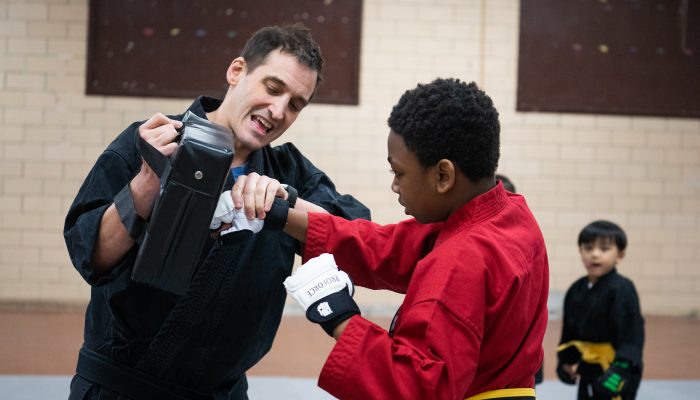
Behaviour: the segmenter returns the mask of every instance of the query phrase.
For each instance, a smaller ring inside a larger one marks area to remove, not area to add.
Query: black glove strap
[[[266,230],[282,230],[285,226],[287,221],[290,205],[290,203],[286,201],[276,197],[269,212],[267,212],[264,222],[263,229]]]
[[[287,201],[289,205],[289,208],[294,208],[297,200],[298,198],[298,191],[293,187],[291,185],[283,184],[283,188],[288,192],[288,196]]]
[[[333,337],[333,332],[336,326],[352,316],[361,314],[360,309],[350,295],[346,289],[339,292],[333,293],[316,302],[309,306],[306,312],[307,318],[312,322],[320,324],[323,329],[329,336]]]
[[[146,221],[138,215],[135,209],[132,195],[130,189],[130,185],[128,184],[114,197],[114,204],[120,217],[121,221],[126,228],[131,238],[140,243],[146,228]]]

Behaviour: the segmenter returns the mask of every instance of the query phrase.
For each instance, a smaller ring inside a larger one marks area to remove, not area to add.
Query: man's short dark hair
[[[394,107],[387,122],[394,132],[402,137],[408,149],[415,154],[422,166],[426,168],[434,165],[441,159],[447,159],[453,162],[466,177],[474,182],[484,178],[493,177],[498,163],[500,126],[497,112],[491,99],[472,82],[466,83],[457,79],[437,79],[428,84],[419,84],[416,88],[406,91]]]
[[[294,56],[300,64],[305,66],[317,72],[317,77],[316,86],[321,82],[324,62],[319,45],[312,37],[309,29],[300,24],[264,27],[254,33],[246,43],[242,51],[241,55],[245,60],[247,64],[249,73],[262,64],[270,53],[278,49],[282,53]]]
[[[578,239],[578,245],[591,243],[600,238],[603,239],[610,239],[614,241],[619,251],[625,250],[627,243],[627,238],[625,233],[621,227],[612,222],[604,220],[597,220],[584,227],[580,233]]]

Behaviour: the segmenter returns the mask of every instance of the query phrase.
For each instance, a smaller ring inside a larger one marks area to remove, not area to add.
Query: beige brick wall
[[[636,281],[645,313],[686,314],[700,310],[700,119],[689,119],[515,112],[517,73],[519,2],[515,0],[364,0],[360,106],[311,105],[282,139],[295,142],[314,162],[330,174],[341,191],[353,193],[369,205],[377,222],[392,222],[405,218],[389,188],[390,177],[385,159],[386,117],[403,91],[439,76],[477,81],[493,98],[502,116],[502,157],[499,170],[513,179],[519,191],[526,196],[544,232],[550,256],[552,289],[562,291],[583,272],[574,242],[581,226],[596,218],[610,218],[622,224],[631,238],[627,257],[619,269]],[[87,0],[0,0],[0,301],[85,302],[90,290],[70,265],[61,235],[64,216],[83,178],[105,145],[129,123],[156,112],[177,113],[185,108],[191,100],[84,96]],[[365,291],[357,294],[363,304],[393,307],[401,296]]]

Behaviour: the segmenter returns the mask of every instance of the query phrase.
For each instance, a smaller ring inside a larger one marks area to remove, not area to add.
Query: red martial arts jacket
[[[542,344],[547,322],[548,263],[544,241],[540,229],[522,196],[506,192],[500,183],[491,190],[475,198],[453,214],[444,223],[422,224],[413,219],[385,226],[363,220],[350,221],[320,213],[310,214],[304,261],[325,252],[333,254],[340,269],[346,271],[357,285],[374,289],[387,289],[406,294],[395,321],[393,334],[360,316],[354,316],[330,353],[319,378],[319,386],[340,399],[463,399],[486,391],[504,388],[533,388],[535,374],[543,360]]]

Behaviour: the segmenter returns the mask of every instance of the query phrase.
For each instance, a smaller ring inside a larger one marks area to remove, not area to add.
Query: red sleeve
[[[427,301],[413,305],[403,319],[401,329],[391,338],[387,331],[359,316],[353,317],[331,352],[320,374],[319,386],[334,396],[344,399],[463,399],[469,383],[473,380],[479,355],[480,336],[439,301]]]
[[[416,263],[431,251],[442,224],[420,224],[413,218],[396,224],[380,225],[370,221],[359,219],[351,221],[325,213],[310,213],[306,241],[304,249],[303,262],[324,253],[332,253],[338,266],[349,274],[355,284],[372,289],[387,289],[402,293],[405,293]]]

